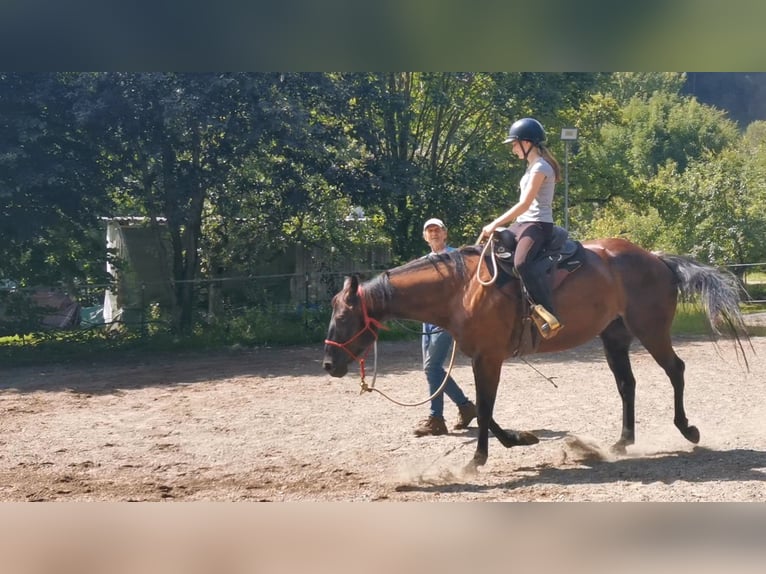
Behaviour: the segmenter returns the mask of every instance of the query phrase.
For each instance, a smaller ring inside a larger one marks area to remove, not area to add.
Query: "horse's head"
[[[347,372],[349,363],[354,360],[362,360],[370,346],[377,338],[377,329],[382,327],[381,323],[368,315],[366,307],[357,276],[351,276],[346,278],[343,289],[332,298],[332,313],[325,343],[325,352],[323,364],[325,370],[334,377],[343,377]]]

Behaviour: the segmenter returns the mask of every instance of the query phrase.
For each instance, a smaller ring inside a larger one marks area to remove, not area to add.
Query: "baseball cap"
[[[424,222],[423,228],[424,232],[429,226],[434,225],[436,225],[446,230],[446,226],[442,220],[438,218],[431,218]]]

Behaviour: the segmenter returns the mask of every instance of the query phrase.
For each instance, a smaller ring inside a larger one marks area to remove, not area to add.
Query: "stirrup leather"
[[[536,304],[531,306],[531,316],[537,327],[541,335],[545,339],[550,339],[554,337],[562,327],[557,318],[544,307],[538,304]]]

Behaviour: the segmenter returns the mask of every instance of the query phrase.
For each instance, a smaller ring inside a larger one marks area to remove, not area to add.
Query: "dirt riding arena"
[[[0,501],[501,501],[766,501],[766,337],[755,337],[748,373],[727,340],[717,347],[706,339],[676,339],[675,348],[686,364],[686,405],[690,422],[698,426],[702,436],[699,446],[688,443],[673,426],[672,388],[662,371],[639,345],[631,355],[637,380],[637,442],[623,458],[610,455],[608,448],[619,436],[621,417],[619,397],[598,341],[566,353],[529,358],[531,365],[555,381],[557,388],[523,362],[511,361],[504,366],[495,414],[503,427],[532,431],[541,439],[538,445],[506,449],[491,437],[488,463],[473,477],[460,472],[475,450],[477,426],[442,437],[415,438],[411,430],[427,413],[427,407],[403,408],[374,393],[359,394],[357,368],[340,380],[322,373],[322,345],[285,349],[233,350],[227,353],[165,357],[110,364],[4,369],[0,375]],[[380,343],[376,387],[407,403],[427,397],[418,342]],[[453,374],[473,398],[472,380],[468,360],[458,356]],[[451,428],[457,410],[449,402],[445,410]]]

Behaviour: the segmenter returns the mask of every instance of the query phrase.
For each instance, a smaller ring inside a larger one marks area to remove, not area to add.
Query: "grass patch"
[[[762,271],[747,271],[746,277],[747,283],[766,283],[766,272]]]
[[[693,303],[686,303],[678,306],[671,330],[672,334],[687,335],[709,335],[713,332],[706,315],[699,304]],[[762,312],[766,312],[766,305],[762,304],[758,304],[746,303],[741,305],[741,310],[744,316],[750,313]],[[766,327],[756,326],[748,326],[748,332],[750,336],[766,336]]]
[[[707,317],[701,307],[695,304],[678,305],[671,329],[672,334],[692,335],[711,334],[711,328]]]

